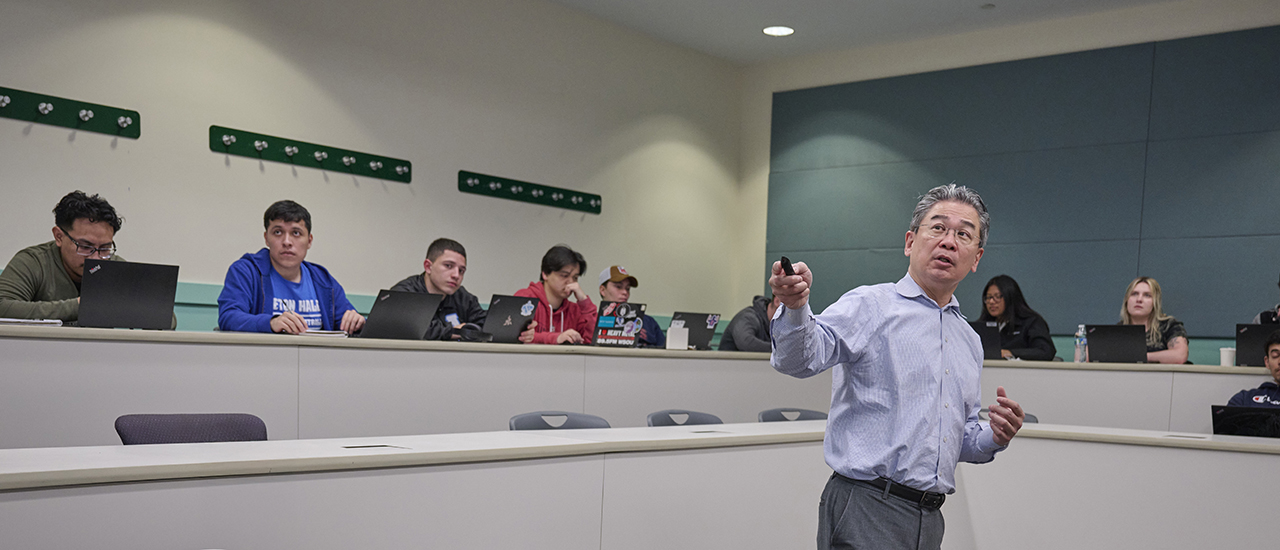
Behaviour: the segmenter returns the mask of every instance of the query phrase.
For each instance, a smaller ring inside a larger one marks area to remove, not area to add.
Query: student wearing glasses
[[[0,275],[0,317],[27,319],[57,319],[68,323],[78,319],[79,300],[84,264],[87,259],[124,260],[116,254],[115,234],[120,230],[123,220],[106,200],[96,194],[91,196],[78,190],[64,196],[54,208],[55,222],[52,241],[28,247],[16,253]]]
[[[1056,348],[1051,338],[1049,328],[1045,320],[1026,303],[1019,285],[1011,276],[999,275],[988,281],[983,296],[984,309],[978,321],[983,322],[996,322],[999,329],[1002,355],[1005,359],[1017,358],[1027,360],[1051,361],[1056,353]]]

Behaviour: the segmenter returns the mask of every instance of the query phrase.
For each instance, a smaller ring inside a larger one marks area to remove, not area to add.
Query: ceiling
[[[622,26],[741,65],[748,65],[780,58],[973,31],[981,29],[1170,1],[1166,0],[548,0],[555,3],[580,10]],[[763,34],[762,28],[773,25],[787,25],[797,30],[789,37],[775,38]]]

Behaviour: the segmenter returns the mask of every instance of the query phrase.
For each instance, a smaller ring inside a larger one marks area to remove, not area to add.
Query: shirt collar
[[[925,293],[908,273],[894,285],[896,290],[901,296],[911,299],[922,297],[930,304],[936,307],[936,303],[930,298]],[[954,292],[950,301],[941,309],[945,310],[952,309],[959,313],[960,309],[960,305]]]

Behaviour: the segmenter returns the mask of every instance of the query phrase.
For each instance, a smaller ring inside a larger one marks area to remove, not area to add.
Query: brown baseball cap
[[[603,270],[600,274],[600,285],[604,285],[607,282],[620,282],[624,280],[630,280],[632,287],[638,287],[638,280],[633,276],[627,273],[624,267],[615,265]]]

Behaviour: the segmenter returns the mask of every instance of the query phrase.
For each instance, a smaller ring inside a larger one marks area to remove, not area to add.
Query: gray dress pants
[[[820,501],[817,542],[817,549],[896,550],[940,550],[944,531],[944,520],[940,510],[927,508],[890,494],[886,491],[833,474],[827,484]]]

